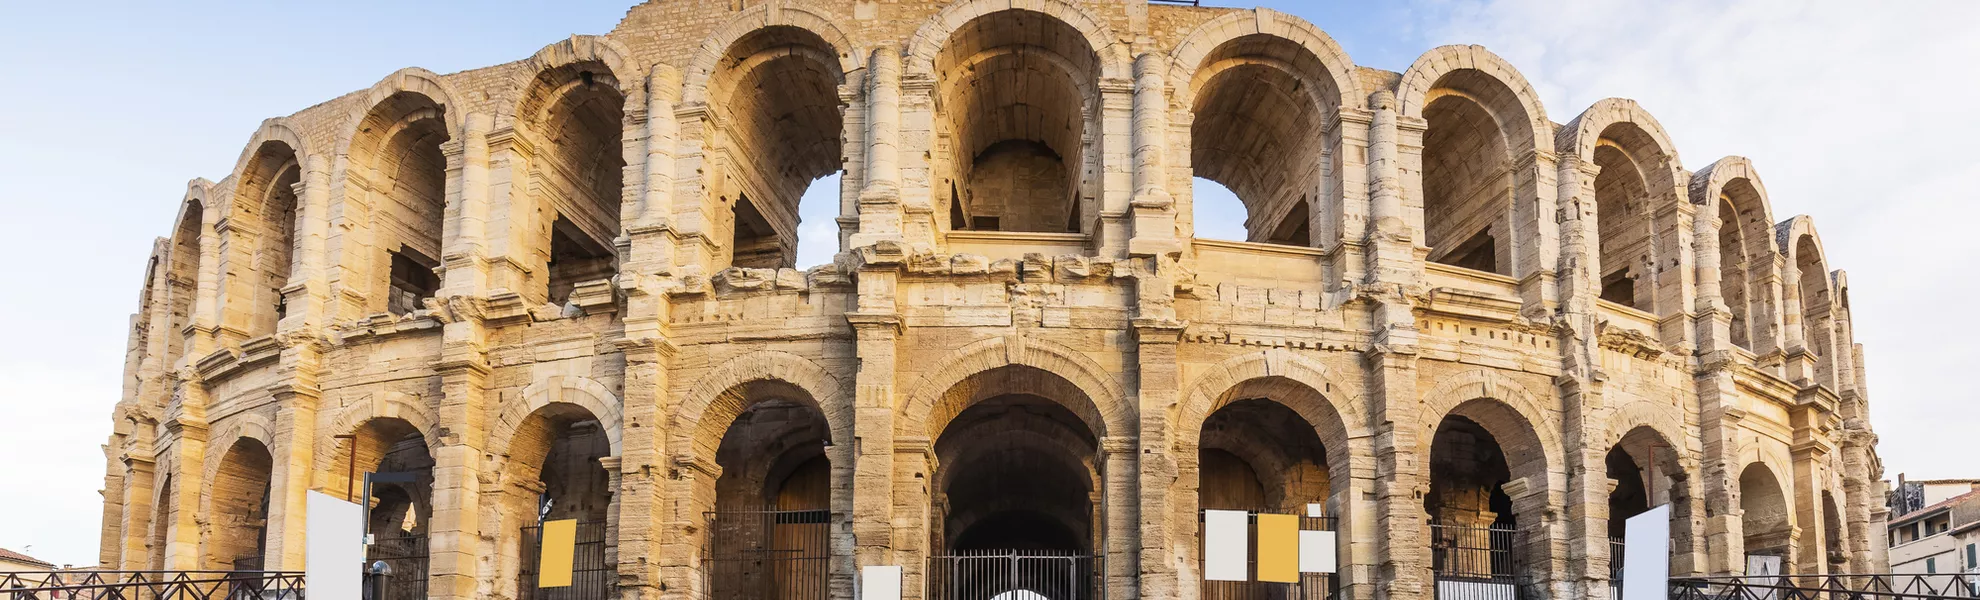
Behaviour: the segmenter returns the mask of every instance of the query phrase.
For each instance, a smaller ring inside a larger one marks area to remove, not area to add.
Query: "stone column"
[[[278,405],[270,451],[272,462],[267,502],[268,507],[264,561],[264,568],[270,570],[299,571],[303,569],[306,543],[306,493],[310,488],[314,473],[314,447],[320,394],[312,372],[304,384],[299,377],[274,392]],[[312,344],[303,344],[284,351],[284,363],[288,362],[291,353],[298,355],[296,362],[316,363],[319,350]]]
[[[903,241],[903,220],[899,160],[901,107],[901,63],[898,49],[884,45],[873,51],[868,67],[865,161],[863,187],[859,194],[859,228],[851,239],[851,247],[866,246],[884,240]]]
[[[120,528],[125,534],[121,540],[115,568],[123,570],[144,570],[149,568],[149,555],[146,545],[150,537],[151,520],[155,512],[153,500],[155,461],[149,456],[128,454],[121,458],[126,474],[123,489],[123,510]]]
[[[1133,193],[1129,208],[1132,237],[1127,244],[1127,255],[1136,257],[1177,254],[1182,249],[1175,235],[1176,212],[1173,198],[1167,189],[1168,173],[1164,158],[1169,149],[1166,139],[1168,101],[1162,71],[1168,67],[1164,56],[1151,53],[1140,55],[1134,64],[1135,76],[1132,119]]]
[[[484,258],[486,225],[483,217],[492,188],[484,182],[491,158],[488,130],[493,120],[484,114],[468,114],[461,143],[442,145],[448,164],[448,190],[461,209],[449,213],[445,228],[441,288],[436,299],[445,309],[439,360],[434,367],[442,383],[434,439],[427,442],[434,450],[432,514],[429,524],[429,598],[463,599],[484,596],[490,588],[482,585],[483,520],[482,460],[489,430],[489,369],[486,356],[488,338],[477,306],[485,301],[493,265]],[[516,242],[516,230],[503,230],[508,241]],[[516,190],[510,200],[528,196]],[[510,163],[511,177],[520,163]],[[486,532],[501,540],[501,532]]]
[[[1416,241],[1406,213],[1401,175],[1401,136],[1406,131],[1419,141],[1423,130],[1423,123],[1410,123],[1408,127],[1399,120],[1394,93],[1385,90],[1371,95],[1369,102],[1374,114],[1367,128],[1368,152],[1366,171],[1368,224],[1361,239],[1363,252],[1367,253],[1366,271],[1362,280],[1371,283],[1385,282],[1407,284],[1420,280]],[[1344,117],[1344,123],[1352,121]]]
[[[1138,298],[1138,311],[1151,316],[1135,320],[1136,385],[1135,394],[1138,400],[1140,456],[1135,457],[1140,479],[1139,538],[1141,542],[1139,556],[1140,598],[1179,598],[1180,575],[1174,567],[1180,555],[1187,557],[1197,531],[1188,517],[1177,512],[1172,483],[1177,478],[1178,468],[1167,417],[1180,398],[1181,377],[1176,348],[1184,326],[1174,318],[1172,306],[1166,307],[1155,301],[1173,287],[1166,276],[1136,282],[1139,295],[1157,298]]]
[[[1794,411],[1801,414],[1789,417],[1795,423],[1797,441],[1792,448],[1793,463],[1789,490],[1798,536],[1790,541],[1799,559],[1796,564],[1796,574],[1823,574],[1828,572],[1825,545],[1826,531],[1823,527],[1822,497],[1820,483],[1823,478],[1820,466],[1825,462],[1828,450],[1822,442],[1811,439],[1811,419],[1826,419],[1827,415],[1819,412],[1812,406],[1803,405]]]
[[[857,249],[861,265],[856,273],[857,309],[845,315],[856,334],[855,351],[859,364],[854,380],[852,505],[851,526],[854,543],[854,568],[897,564],[906,570],[905,590],[921,590],[926,559],[926,530],[912,525],[925,522],[928,505],[924,502],[927,479],[897,479],[895,459],[898,452],[925,452],[929,445],[923,440],[897,440],[895,419],[897,352],[904,325],[897,311],[896,288],[899,270],[905,259],[897,243],[882,243]]]
[[[200,498],[205,486],[203,471],[208,430],[203,418],[182,414],[166,422],[169,451],[174,455],[171,477],[169,522],[164,549],[153,549],[164,553],[164,568],[168,570],[202,570],[201,544],[208,517],[201,513]],[[186,402],[193,402],[191,396],[199,393],[190,390],[201,386],[197,381],[186,381]]]
[[[1529,319],[1543,320],[1553,314],[1560,297],[1558,268],[1560,264],[1560,225],[1557,221],[1558,196],[1556,155],[1549,149],[1537,148],[1516,158],[1514,169],[1515,193],[1512,210],[1512,272],[1518,280],[1524,307],[1521,313]]]
[[[1139,534],[1140,522],[1138,505],[1140,484],[1136,453],[1140,448],[1136,436],[1121,435],[1104,437],[1100,442],[1104,494],[1098,506],[1103,509],[1103,525],[1105,533],[1104,547],[1095,549],[1103,553],[1105,574],[1104,586],[1108,598],[1131,599],[1139,597],[1139,580],[1138,556],[1143,550]]]

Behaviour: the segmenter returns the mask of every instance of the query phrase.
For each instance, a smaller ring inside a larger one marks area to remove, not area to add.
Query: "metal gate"
[[[1202,574],[1199,569],[1200,594],[1203,600],[1322,600],[1335,598],[1339,590],[1339,579],[1335,574],[1301,573],[1299,583],[1265,582],[1257,581],[1257,556],[1252,552],[1247,563],[1247,581],[1208,581],[1200,578]],[[1300,530],[1335,531],[1335,518],[1300,516]],[[1249,511],[1247,539],[1257,540],[1256,522],[1258,514],[1276,514],[1272,511]],[[1202,515],[1199,511],[1198,556],[1202,556],[1204,535]]]
[[[1099,557],[1072,552],[997,550],[975,550],[931,558],[927,581],[927,598],[934,600],[1097,600],[1103,597]]]
[[[1506,526],[1477,527],[1442,525],[1433,522],[1428,526],[1431,535],[1432,567],[1435,583],[1435,597],[1439,600],[1522,600],[1525,579],[1522,575],[1517,550],[1518,536],[1515,530]]]
[[[371,563],[383,561],[391,570],[386,586],[387,600],[424,600],[427,596],[428,554],[428,538],[424,535],[404,535],[400,536],[378,536],[367,548],[365,570],[368,579]]]
[[[615,597],[617,580],[616,567],[606,561],[607,533],[606,523],[602,521],[579,522],[576,527],[571,586],[540,589],[537,585],[542,539],[541,526],[522,527],[520,538],[522,542],[520,580],[518,586],[519,600],[606,600]]]
[[[721,511],[706,513],[712,544],[703,565],[710,597],[725,600],[825,600],[828,596],[830,561],[830,512],[826,510],[763,510],[759,511]]]

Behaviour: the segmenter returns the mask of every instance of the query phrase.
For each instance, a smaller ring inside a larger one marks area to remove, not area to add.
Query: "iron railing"
[[[1609,564],[1611,600],[1621,600],[1623,587],[1625,546],[1624,539],[1617,537],[1611,537],[1609,541]]]
[[[932,600],[1098,600],[1103,598],[1103,574],[1100,557],[1071,551],[961,550],[951,555],[931,556],[925,598]]]
[[[1300,573],[1299,583],[1262,582],[1257,580],[1257,554],[1251,553],[1248,560],[1246,581],[1212,581],[1199,577],[1202,600],[1330,600],[1338,596],[1339,580],[1334,574]],[[1301,516],[1299,526],[1301,530],[1335,531],[1334,517],[1315,517]],[[1259,514],[1274,514],[1269,510],[1250,511],[1248,522],[1250,528],[1247,539],[1257,540],[1256,521]],[[1198,554],[1202,556],[1204,535],[1202,517],[1199,513]]]
[[[0,597],[9,600],[302,600],[304,596],[304,578],[301,572],[233,571],[112,571],[42,571],[0,572]]]
[[[1439,600],[1523,600],[1526,581],[1517,551],[1519,539],[1518,532],[1510,527],[1495,525],[1488,527],[1445,525],[1432,522],[1429,527],[1435,598]]]
[[[366,563],[357,567],[364,569],[367,580],[366,589],[372,588],[370,565],[377,562],[384,562],[390,569],[385,588],[386,600],[425,600],[427,596],[428,564],[428,538],[424,535],[376,536],[371,544],[366,548]]]
[[[831,512],[824,510],[759,510],[755,511],[719,511],[706,513],[711,534],[709,554],[703,563],[709,597],[725,600],[824,600],[829,594]]]
[[[540,526],[522,527],[520,538],[522,542],[519,600],[607,600],[616,596],[616,565],[609,564],[606,559],[607,539],[606,523],[602,521],[579,522],[576,526],[571,585],[552,588],[539,588],[537,572],[542,540]]]
[[[1980,576],[1972,573],[1946,574],[1852,574],[1684,577],[1671,579],[1670,600],[1937,600],[1979,598]]]

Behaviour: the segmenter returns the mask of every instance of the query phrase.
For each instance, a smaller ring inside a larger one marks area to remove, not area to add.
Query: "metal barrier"
[[[709,597],[727,600],[825,600],[828,596],[831,557],[829,541],[831,514],[825,510],[762,510],[758,511],[722,511],[706,513],[711,537],[711,551],[703,563]]]
[[[1429,526],[1435,598],[1439,600],[1523,600],[1526,580],[1517,554],[1518,534],[1513,528],[1501,526],[1479,527],[1444,525],[1433,522]]]
[[[364,569],[367,579],[372,578],[370,566],[374,563],[383,562],[390,568],[385,589],[387,600],[423,600],[427,597],[428,563],[428,538],[424,535],[404,535],[388,537],[378,536],[366,550],[366,562],[358,567]],[[367,581],[367,590],[371,587]]]
[[[1625,546],[1624,538],[1611,537],[1609,541],[1609,563],[1611,600],[1621,600],[1623,587]]]
[[[578,523],[576,527],[571,586],[539,589],[537,573],[542,540],[540,526],[522,527],[520,538],[522,542],[520,579],[518,588],[520,600],[605,600],[616,597],[617,567],[606,560],[607,538],[606,523],[602,521]]]
[[[9,600],[302,600],[304,596],[304,577],[300,572],[233,571],[22,571],[18,572],[0,572],[0,597]]]
[[[1247,581],[1210,581],[1199,578],[1201,599],[1206,600],[1323,600],[1335,598],[1339,590],[1339,578],[1332,574],[1301,573],[1299,583],[1265,582],[1257,581],[1256,553],[1252,553],[1247,564]],[[1335,531],[1335,520],[1331,517],[1311,517],[1301,516],[1299,526],[1301,530]],[[1247,539],[1257,540],[1256,522],[1258,514],[1275,514],[1270,510],[1250,511],[1248,522],[1250,529]],[[1202,517],[1199,513],[1198,552],[1201,557],[1204,537]]]
[[[925,598],[933,600],[1098,600],[1103,597],[1101,561],[1096,556],[1066,551],[971,550],[931,557]]]
[[[1673,600],[1939,600],[1980,598],[1980,576],[1973,573],[1954,574],[1853,574],[1685,577],[1672,578],[1669,597]]]

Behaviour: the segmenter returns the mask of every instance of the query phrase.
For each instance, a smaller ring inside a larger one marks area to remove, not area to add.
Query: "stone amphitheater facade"
[[[301,568],[305,491],[350,494],[354,472],[410,471],[418,478],[374,493],[373,528],[425,539],[425,594],[443,599],[519,597],[529,526],[546,517],[602,523],[605,575],[622,598],[776,597],[721,589],[726,515],[773,509],[823,515],[814,553],[829,597],[850,598],[861,566],[902,565],[907,598],[923,598],[934,557],[990,547],[1049,549],[1097,556],[1106,598],[1202,598],[1199,508],[1293,512],[1318,503],[1338,532],[1344,598],[1429,598],[1438,569],[1433,525],[1511,527],[1519,569],[1538,598],[1609,598],[1611,514],[1671,503],[1674,573],[1741,573],[1749,553],[1779,556],[1795,572],[1883,571],[1883,491],[1844,273],[1827,264],[1812,218],[1775,219],[1755,166],[1736,156],[1687,171],[1662,126],[1633,100],[1606,99],[1557,124],[1519,71],[1481,46],[1435,47],[1400,74],[1356,65],[1324,31],[1285,13],[1113,0],[733,1],[643,3],[608,34],[561,39],[522,61],[445,75],[407,67],[372,86],[261,124],[226,177],[189,183],[170,237],[156,241],[130,330],[124,390],[107,450],[101,564],[114,569]],[[842,171],[833,263],[796,270],[797,200],[812,180]],[[1244,202],[1247,242],[1194,238],[1192,176],[1223,183]]]

